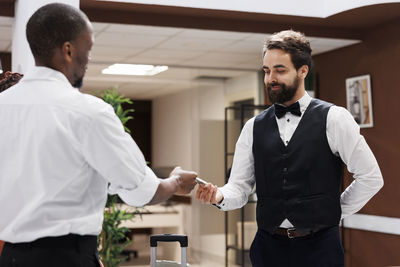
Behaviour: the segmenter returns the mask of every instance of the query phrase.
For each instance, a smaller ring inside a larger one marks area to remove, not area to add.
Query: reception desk
[[[168,206],[160,205],[147,206],[143,208],[139,208],[140,214],[135,215],[135,216],[132,220],[124,221],[120,226],[125,227],[132,229],[143,228],[172,228],[176,231],[173,233],[182,234],[183,232],[183,217],[184,209],[186,205],[179,204],[177,205],[172,205]],[[134,213],[136,212],[136,208],[131,207],[126,205],[121,205],[119,209]]]

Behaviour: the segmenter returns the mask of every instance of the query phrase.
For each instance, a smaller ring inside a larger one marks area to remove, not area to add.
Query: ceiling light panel
[[[168,70],[168,66],[156,66],[152,65],[132,64],[118,64],[118,63],[109,66],[102,71],[103,74],[118,75],[124,75],[145,76],[152,76],[164,71]]]

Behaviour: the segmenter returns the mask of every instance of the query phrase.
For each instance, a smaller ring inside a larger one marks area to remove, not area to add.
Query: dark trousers
[[[291,239],[284,236],[273,235],[260,229],[259,229],[251,246],[250,251],[250,257],[253,267],[344,267],[344,251],[340,240],[338,226],[321,230],[311,235]]]
[[[57,237],[48,237],[39,239],[32,242],[22,243],[5,243],[0,260],[0,267],[100,267],[97,255],[97,236],[82,236],[71,234],[68,235]]]

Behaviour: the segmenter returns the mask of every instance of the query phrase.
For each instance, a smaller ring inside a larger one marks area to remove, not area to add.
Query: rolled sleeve
[[[111,185],[109,189],[110,193],[117,193],[124,202],[129,205],[139,207],[144,205],[150,202],[154,195],[160,183],[160,181],[149,167],[146,167],[146,172],[144,177],[142,181],[136,188],[132,190],[128,190],[120,188],[115,188]]]

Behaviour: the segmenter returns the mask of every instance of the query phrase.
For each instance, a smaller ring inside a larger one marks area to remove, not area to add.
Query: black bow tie
[[[287,107],[280,105],[275,104],[275,115],[276,115],[278,119],[282,117],[288,112],[292,113],[292,114],[297,116],[301,116],[300,106],[298,102],[295,102],[295,103]]]

